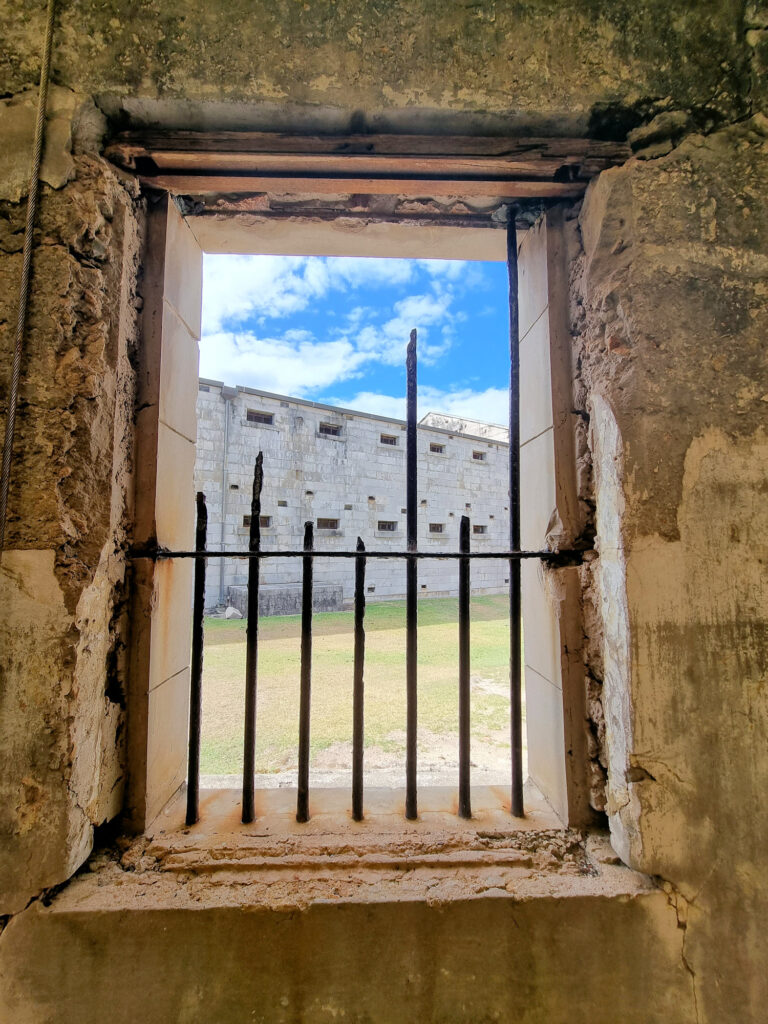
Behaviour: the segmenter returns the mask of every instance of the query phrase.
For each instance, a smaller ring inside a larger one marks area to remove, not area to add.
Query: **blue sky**
[[[366,258],[206,255],[204,265],[203,312],[200,376],[404,419],[405,349],[412,327],[419,331],[419,414],[441,411],[499,423],[507,421],[508,323],[506,264],[452,260],[414,260]]]

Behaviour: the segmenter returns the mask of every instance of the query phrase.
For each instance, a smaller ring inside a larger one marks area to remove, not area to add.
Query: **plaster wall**
[[[607,807],[614,847],[628,864],[663,879],[686,932],[686,953],[701,1019],[759,1020],[765,1000],[764,978],[750,966],[765,959],[765,937],[756,926],[766,909],[764,816],[757,812],[766,780],[768,609],[764,563],[767,489],[765,419],[768,389],[766,215],[759,197],[768,183],[766,120],[761,116],[708,137],[693,135],[665,155],[634,161],[601,177],[589,190],[580,218],[585,253],[574,262],[574,329],[590,398],[605,673],[603,698],[608,759]]]
[[[227,405],[216,382],[203,382],[197,398],[198,426],[195,487],[206,494],[208,510],[208,547],[229,550],[247,549],[249,532],[243,518],[250,515],[254,462],[259,450],[265,455],[261,515],[269,517],[269,526],[262,529],[262,550],[301,550],[305,521],[314,521],[316,549],[353,550],[360,536],[369,550],[405,550],[405,423],[241,388]],[[418,543],[421,551],[457,551],[460,516],[469,515],[472,524],[484,527],[486,533],[470,535],[473,550],[505,550],[508,543],[508,447],[504,442],[421,427],[418,431]],[[394,561],[370,560],[365,573],[369,601],[405,596],[405,566]],[[427,598],[457,595],[457,568],[455,562],[427,561],[419,563],[420,593]],[[227,600],[229,587],[247,585],[247,562],[227,559],[221,580],[216,563],[209,562],[205,598],[208,607]],[[351,561],[315,562],[314,579],[318,588],[341,586],[344,603],[354,598],[354,565]],[[301,585],[301,559],[264,561],[260,579],[268,589]],[[502,593],[509,575],[503,562],[479,561],[472,566],[472,588],[475,593]],[[274,417],[270,425],[247,421],[248,409]],[[339,437],[321,435],[321,422],[340,427]],[[338,521],[338,529],[318,529],[317,520],[324,518]],[[395,531],[378,530],[380,521],[396,523]],[[224,458],[225,414],[229,416],[225,467]],[[381,443],[382,434],[397,439],[394,445]],[[226,501],[222,534],[222,482]],[[430,523],[444,527],[440,534],[430,532]],[[433,443],[445,448],[441,453],[430,452]],[[484,460],[475,460],[473,452],[482,452]]]

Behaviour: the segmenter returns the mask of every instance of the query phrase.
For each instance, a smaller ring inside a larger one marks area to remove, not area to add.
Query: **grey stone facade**
[[[316,549],[353,550],[359,535],[368,549],[405,549],[405,422],[246,388],[229,388],[216,381],[200,380],[197,405],[198,429],[195,487],[206,494],[208,510],[208,547],[233,551],[247,549],[253,466],[259,450],[264,454],[262,549],[301,549],[305,521],[314,521]],[[475,549],[504,550],[508,547],[508,444],[496,435],[491,438],[428,425],[430,413],[418,428],[419,549],[427,551],[457,550],[460,516],[469,514],[472,526],[471,544]],[[301,565],[299,558],[262,562],[263,611],[297,612]],[[247,584],[247,562],[235,559],[208,563],[206,606],[232,601],[242,606],[242,594],[232,590]],[[404,597],[406,568],[401,561],[370,560],[367,569],[367,597],[376,600]],[[353,595],[354,562],[315,561],[315,584],[319,594],[335,589],[334,606],[348,605]],[[418,583],[422,596],[456,596],[456,561],[421,561]],[[505,561],[474,562],[471,583],[474,594],[502,592],[509,577]]]

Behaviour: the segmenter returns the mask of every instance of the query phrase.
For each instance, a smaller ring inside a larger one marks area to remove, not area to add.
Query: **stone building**
[[[250,4],[164,0],[60,3],[7,0],[0,13],[0,340],[6,408],[27,248],[31,264],[0,594],[0,1019],[17,1024],[123,1022],[563,1022],[585,1024],[749,1024],[765,1020],[768,1001],[768,551],[768,344],[768,12],[759,0],[432,3],[425,0],[251,0]],[[533,791],[524,820],[479,805],[475,820],[456,819],[452,793],[431,795],[419,821],[401,821],[399,798],[351,823],[346,795],[313,795],[311,822],[297,825],[289,805],[259,800],[255,825],[240,825],[239,793],[205,794],[199,823],[186,829],[177,798],[186,776],[192,567],[185,559],[154,559],[159,547],[191,546],[202,251],[505,258],[507,221],[518,226],[520,319],[524,547],[575,551],[570,562],[525,565],[523,578],[528,744]],[[45,38],[52,40],[40,206],[26,233],[26,202]]]
[[[264,456],[261,539],[263,550],[301,550],[305,521],[314,523],[316,548],[353,551],[360,536],[369,550],[405,550],[405,422],[243,387],[229,388],[216,381],[201,379],[197,401],[196,489],[207,495],[209,548],[244,551],[248,546],[254,459],[260,450]],[[421,421],[418,432],[419,548],[424,551],[457,550],[460,517],[470,517],[473,545],[480,550],[507,550],[509,541],[507,429],[428,413]],[[300,612],[301,561],[288,559],[262,563],[260,605],[264,614]],[[336,610],[349,606],[354,594],[354,562],[317,562],[314,574],[315,609]],[[229,603],[244,611],[247,606],[247,562],[233,559],[212,564],[207,577],[206,607]],[[371,560],[366,574],[369,600],[405,596],[405,567],[393,561]],[[457,595],[456,562],[428,560],[420,566],[419,585],[422,596],[445,597]],[[472,579],[473,593],[501,593],[510,580],[505,562],[486,561],[475,564]]]

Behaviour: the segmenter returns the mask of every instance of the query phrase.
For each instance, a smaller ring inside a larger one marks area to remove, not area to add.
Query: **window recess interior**
[[[152,539],[151,523],[157,523],[157,542],[175,549],[192,546],[192,516],[185,510],[180,518],[176,513],[176,499],[189,485],[194,454],[194,437],[182,458],[174,447],[178,424],[187,424],[197,388],[194,366],[199,328],[201,243],[210,251],[274,251],[347,254],[364,246],[377,255],[456,255],[456,239],[475,253],[499,250],[502,235],[479,217],[457,229],[441,223],[430,227],[374,222],[367,240],[363,231],[348,236],[335,225],[314,231],[302,224],[303,250],[294,226],[268,222],[262,235],[247,232],[236,218],[196,214],[183,219],[173,201],[165,200],[151,209],[147,257],[159,269],[154,292],[149,288],[144,307],[166,312],[152,323],[146,316],[141,359],[155,367],[148,377],[156,383],[158,416],[153,427],[147,415],[137,431],[137,445],[144,455],[137,485],[136,539]],[[130,760],[134,768],[131,797],[134,823],[149,823],[183,780],[185,735],[178,725],[188,701],[189,655],[181,643],[160,648],[159,617],[173,616],[175,636],[188,636],[191,571],[170,572],[167,564],[144,565],[145,589],[136,595],[137,628],[132,665]],[[521,474],[533,479],[542,457],[540,438],[547,436],[555,470],[537,502],[522,511],[522,547],[541,548],[552,509],[557,508],[564,523],[574,521],[575,509],[564,444],[566,431],[551,409],[568,409],[566,380],[571,380],[563,328],[565,291],[561,214],[554,209],[534,229],[523,234],[520,244],[521,296],[527,286],[538,290],[541,308],[521,302],[520,350],[527,402],[534,322],[546,312],[547,337],[540,339],[552,361],[552,374],[536,383],[539,397],[521,417]],[[567,652],[571,624],[548,605],[540,568],[526,565],[523,580],[523,612],[526,622],[526,678],[530,772],[564,821],[583,821],[583,744],[573,723],[584,717]],[[162,363],[163,346],[172,344],[173,314],[190,327],[186,372],[191,380],[186,401],[171,399],[179,394]],[[197,169],[191,189],[173,169],[172,151],[166,149],[165,187],[177,191],[211,190],[205,175]],[[496,193],[545,194],[541,181],[552,180],[557,170],[547,163],[547,173],[523,187],[505,180]],[[593,170],[625,156],[608,147],[589,156],[582,145],[580,159],[591,159]],[[530,424],[549,405],[544,434],[531,433]],[[586,178],[553,193],[562,196],[581,194]],[[138,151],[127,157],[125,148],[110,152],[130,166]],[[403,179],[397,177],[387,187],[401,195]],[[238,181],[243,193],[253,190],[253,182]],[[543,623],[547,636],[536,637],[537,623]],[[169,486],[168,466],[173,465],[175,486]],[[166,262],[183,273],[163,273]],[[160,177],[142,173],[141,178],[159,183]],[[562,147],[556,162],[562,166]],[[537,679],[549,683],[550,692]]]

